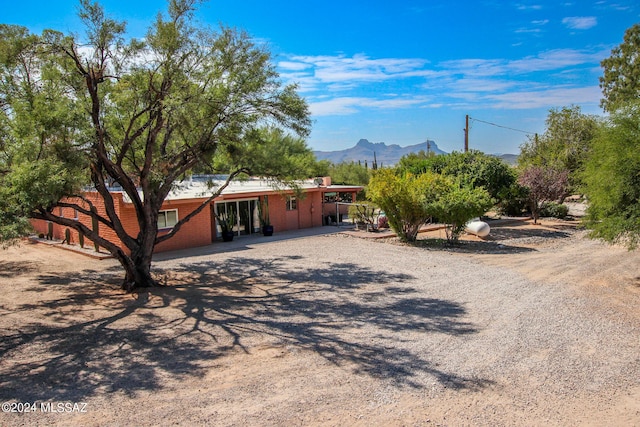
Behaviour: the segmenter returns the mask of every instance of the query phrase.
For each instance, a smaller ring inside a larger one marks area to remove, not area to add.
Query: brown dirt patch
[[[231,253],[203,252],[187,258],[164,257],[157,265],[158,275],[170,286],[135,295],[123,294],[118,288],[121,272],[115,260],[97,260],[29,242],[2,252],[0,263],[0,401],[17,402],[87,402],[86,412],[50,413],[0,413],[0,425],[630,425],[640,425],[640,310],[640,253],[586,239],[574,222],[544,221],[539,225],[523,222],[493,224],[492,236],[485,241],[468,235],[458,247],[438,244],[438,231],[421,235],[422,244],[408,247],[331,235],[245,246]]]

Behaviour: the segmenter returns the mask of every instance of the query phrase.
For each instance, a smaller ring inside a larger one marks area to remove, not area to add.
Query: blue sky
[[[610,55],[611,48],[621,43],[625,30],[640,20],[640,6],[637,1],[621,0],[584,1],[540,0],[507,2],[488,0],[464,1],[370,1],[211,0],[200,6],[196,16],[201,23],[214,26],[219,23],[244,29],[259,43],[267,44],[285,82],[298,82],[300,94],[309,102],[314,125],[308,143],[313,149],[326,151],[350,148],[361,138],[405,146],[432,139],[445,151],[462,150],[464,141],[465,114],[471,116],[470,147],[489,153],[517,153],[528,132],[544,132],[548,109],[579,104],[585,113],[600,114],[598,77],[602,74],[599,62]],[[81,31],[76,15],[77,1],[69,0],[19,2],[0,0],[2,13],[0,22],[23,25],[35,32],[50,28],[66,31]],[[130,35],[141,37],[159,10],[164,10],[165,2],[145,0],[104,0],[100,2],[113,17],[127,21]]]

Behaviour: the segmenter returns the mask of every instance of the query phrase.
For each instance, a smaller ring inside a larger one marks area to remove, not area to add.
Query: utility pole
[[[469,144],[469,115],[467,114],[466,116],[464,134],[465,134],[464,147],[464,152],[468,152]]]

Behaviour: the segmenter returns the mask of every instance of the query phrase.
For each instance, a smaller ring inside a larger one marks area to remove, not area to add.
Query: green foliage
[[[554,218],[563,219],[568,215],[568,208],[566,205],[554,202],[547,202],[542,205],[540,212],[540,217],[550,217]]]
[[[492,205],[492,201],[488,192],[482,188],[476,188],[462,187],[452,181],[449,187],[433,201],[427,202],[427,210],[441,222],[447,224],[446,232],[447,240],[451,242],[457,241],[460,235],[464,230],[467,222],[476,217],[483,215]]]
[[[61,96],[64,86],[60,80],[61,70],[44,52],[41,37],[29,34],[28,30],[22,27],[0,24],[0,127],[0,241],[6,242],[31,232],[29,218],[34,209],[44,212],[50,211],[63,196],[77,193],[83,183],[87,182],[86,163],[81,152],[83,148],[73,139],[81,126],[80,111],[76,103]]]
[[[446,156],[447,163],[442,172],[448,176],[455,177],[463,186],[467,186],[474,189],[480,188],[484,188],[495,201],[499,200],[501,192],[513,184],[516,179],[516,175],[511,167],[498,158],[487,155],[479,151],[471,150],[465,153],[454,152]]]
[[[84,39],[49,30],[34,36],[23,27],[0,25],[0,209],[0,240],[24,233],[28,217],[52,221],[80,232],[112,253],[126,270],[125,289],[155,284],[149,273],[154,246],[174,236],[184,224],[205,208],[223,187],[218,188],[200,207],[182,217],[170,232],[157,234],[158,211],[178,180],[196,170],[229,175],[229,180],[250,172],[286,180],[311,175],[308,171],[315,167],[315,159],[303,140],[286,135],[280,128],[287,128],[303,138],[309,134],[311,122],[306,102],[297,94],[295,85],[283,86],[268,51],[242,31],[222,27],[217,31],[192,26],[195,0],[171,0],[166,16],[159,14],[143,39],[125,42],[126,24],[109,18],[99,4],[81,0],[79,14],[87,29]],[[101,237],[95,228],[54,214],[64,197],[77,196],[86,185],[93,185],[105,202],[106,214],[102,214],[83,203],[66,202],[66,207],[75,207],[103,229],[110,228],[124,244],[124,249]],[[140,232],[130,236],[117,214],[108,185],[118,184],[134,206]]]
[[[516,180],[516,174],[511,167],[498,158],[487,155],[475,149],[465,153],[455,152],[444,155],[437,155],[421,153],[404,156],[400,161],[398,167],[402,170],[415,174],[431,172],[451,177],[465,186],[473,188],[485,188],[496,203],[501,200],[501,196]]]
[[[514,182],[510,187],[504,189],[500,194],[500,199],[501,201],[498,207],[498,210],[501,214],[509,216],[520,216],[527,208],[529,200],[529,192],[527,188],[522,186],[518,182]]]
[[[597,131],[599,120],[594,116],[582,114],[580,106],[572,106],[559,109],[551,109],[546,120],[546,129],[543,135],[532,137],[520,147],[521,151],[518,161],[520,168],[531,166],[549,167],[556,169],[563,169],[569,171],[570,186],[577,191],[581,185],[579,172],[589,153],[592,141]]]
[[[478,151],[473,150],[465,153],[456,152],[446,155],[435,155],[422,152],[405,156],[399,162],[396,177],[397,186],[382,190],[384,186],[375,181],[377,189],[372,188],[373,178],[367,191],[376,193],[374,201],[387,213],[390,225],[403,240],[415,240],[419,226],[434,217],[448,225],[447,237],[451,240],[457,240],[467,221],[483,214],[494,204],[503,200],[515,186],[516,174],[514,170],[501,160]],[[390,208],[383,204],[384,196],[391,199]],[[399,206],[405,206],[401,213],[397,211]],[[403,183],[401,177],[406,177]]]
[[[415,241],[420,227],[430,221],[433,216],[448,225],[447,237],[451,240],[456,240],[469,220],[485,213],[492,205],[492,200],[488,192],[482,188],[474,188],[462,186],[459,182],[450,177],[432,172],[428,172],[416,175],[400,170],[380,169],[373,173],[369,186],[369,194],[372,199],[385,213],[390,226],[402,241]]]
[[[586,224],[593,231],[592,235],[613,242],[622,241],[631,248],[635,248],[640,240],[640,104],[634,103],[611,114],[610,122],[603,126],[594,142],[592,154],[586,163],[583,178],[585,185],[585,193],[589,201]]]
[[[433,200],[449,185],[449,181],[441,175],[430,173],[416,175],[399,170],[383,168],[377,170],[373,173],[369,183],[368,194],[371,200],[384,211],[391,227],[402,241],[415,241],[420,227],[429,221],[431,213],[427,208],[427,202]]]
[[[603,94],[601,105],[605,110],[610,112],[622,107],[627,103],[636,101],[640,96],[640,24],[635,24],[626,30],[622,43],[618,46],[612,49],[610,57],[600,62],[603,69],[603,76],[599,78],[600,84]]]
[[[329,163],[327,174],[332,178],[332,184],[345,185],[355,185],[366,186],[369,182],[369,170],[359,163],[351,162],[344,162],[336,164]]]
[[[353,219],[357,223],[365,223],[368,230],[372,230],[377,228],[378,219],[379,215],[379,211],[378,207],[373,204],[369,203],[358,203],[349,205],[348,212],[349,217]]]
[[[398,168],[407,172],[417,175],[427,172],[443,173],[442,172],[447,163],[446,155],[437,155],[434,153],[422,150],[417,153],[409,153],[401,158],[398,163]]]
[[[518,180],[519,184],[527,188],[529,196],[529,206],[534,219],[535,224],[540,215],[541,208],[544,203],[556,201],[565,197],[568,187],[568,171],[551,167],[537,166],[531,165],[522,170]]]
[[[249,131],[245,137],[234,143],[229,143],[224,146],[224,150],[220,150],[215,157],[214,170],[244,170],[252,176],[266,176],[283,182],[292,183],[296,180],[314,177],[316,170],[316,161],[313,152],[307,145],[305,139],[285,133],[282,129],[274,127],[264,127]]]

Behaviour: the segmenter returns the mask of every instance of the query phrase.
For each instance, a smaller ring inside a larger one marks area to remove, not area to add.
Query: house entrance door
[[[244,200],[224,202],[219,202],[215,203],[215,211],[219,214],[231,214],[235,216],[236,224],[233,229],[236,235],[247,235],[259,232],[260,228],[258,212],[257,199],[251,199],[249,200]],[[221,230],[218,225],[216,232],[217,237],[221,238]]]

